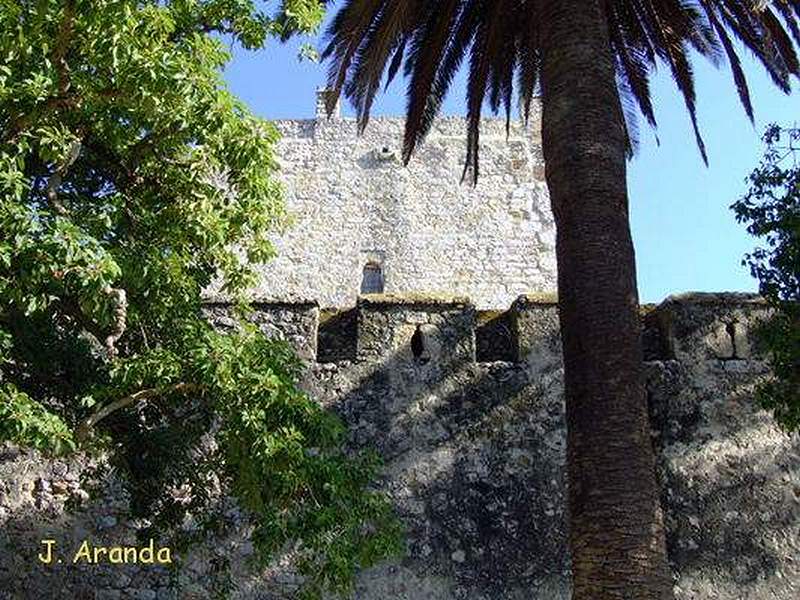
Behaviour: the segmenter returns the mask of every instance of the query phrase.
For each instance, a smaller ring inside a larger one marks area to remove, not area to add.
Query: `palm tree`
[[[324,56],[330,60],[331,107],[342,91],[356,108],[360,128],[366,127],[372,103],[386,73],[389,82],[404,65],[408,103],[403,155],[406,162],[424,137],[463,59],[468,56],[466,165],[477,179],[480,114],[486,100],[493,111],[503,108],[508,118],[515,87],[525,119],[535,93],[542,92],[542,137],[548,187],[557,228],[558,286],[565,372],[570,530],[574,599],[660,599],[673,597],[645,400],[634,252],[629,227],[625,164],[633,143],[633,117],[639,112],[655,128],[648,81],[656,62],[666,63],[684,99],[704,161],[705,151],[695,117],[695,96],[690,55],[692,50],[718,64],[725,55],[744,108],[752,121],[752,106],[734,41],[752,51],[781,90],[789,91],[789,78],[800,70],[793,44],[800,44],[800,1],[789,0],[347,0],[331,22]]]

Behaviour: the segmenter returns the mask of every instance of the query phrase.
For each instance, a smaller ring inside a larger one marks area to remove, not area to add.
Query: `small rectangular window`
[[[375,263],[369,263],[364,266],[360,294],[374,294],[383,293],[384,289],[384,279],[381,266]]]

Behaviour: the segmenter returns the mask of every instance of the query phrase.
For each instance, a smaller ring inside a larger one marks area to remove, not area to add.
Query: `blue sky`
[[[761,133],[768,122],[788,124],[800,121],[800,104],[796,93],[788,97],[773,87],[762,69],[743,51],[743,59],[755,108],[755,128],[740,107],[726,64],[719,71],[704,61],[696,62],[699,120],[710,159],[709,168],[704,165],[695,146],[691,126],[683,105],[665,69],[655,74],[653,88],[660,146],[644,123],[640,124],[640,145],[637,154],[628,165],[632,229],[636,247],[640,295],[643,302],[658,302],[670,294],[687,291],[754,291],[757,286],[740,260],[756,243],[735,220],[728,206],[746,191],[745,179],[758,162],[762,152]],[[297,61],[298,40],[284,45],[274,43],[257,54],[232,47],[234,59],[224,72],[231,89],[259,115],[269,119],[313,117],[314,110],[314,90],[325,82],[325,65]],[[374,115],[402,115],[405,104],[403,82],[395,82],[375,104]],[[442,109],[446,114],[464,114],[463,76],[454,86]]]

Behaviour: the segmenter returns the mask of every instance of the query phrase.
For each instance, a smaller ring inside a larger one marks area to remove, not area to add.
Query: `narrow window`
[[[420,326],[417,326],[416,330],[412,336],[410,345],[411,345],[412,354],[415,360],[420,361],[423,357],[423,352],[425,351],[423,335]]]
[[[384,279],[381,266],[378,264],[372,262],[366,264],[363,270],[363,274],[361,286],[361,294],[370,294],[383,293],[384,289]]]

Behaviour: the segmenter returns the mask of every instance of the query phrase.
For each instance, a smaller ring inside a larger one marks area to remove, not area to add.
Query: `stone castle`
[[[403,118],[373,118],[363,135],[357,136],[355,120],[341,118],[337,110],[329,119],[324,112],[323,92],[318,92],[316,119],[277,121],[282,137],[277,149],[286,191],[287,207],[295,223],[284,236],[276,240],[278,256],[263,268],[262,285],[254,292],[256,299],[279,300],[316,299],[323,308],[354,306],[358,293],[452,293],[469,297],[478,308],[505,309],[522,293],[554,291],[556,274],[554,251],[555,235],[544,178],[538,115],[534,110],[527,129],[516,123],[507,136],[503,119],[485,119],[481,133],[481,171],[477,186],[461,181],[464,157],[464,118],[440,118],[406,168],[400,158],[404,122]]]
[[[444,118],[407,169],[396,160],[401,120],[376,120],[359,139],[353,121],[320,119],[279,123],[286,137],[280,146],[290,206],[297,224],[278,241],[280,258],[265,267],[251,317],[265,335],[287,339],[307,364],[300,385],[347,423],[351,448],[377,448],[386,463],[380,484],[407,528],[407,552],[401,559],[360,573],[352,599],[370,600],[567,600],[571,590],[565,507],[565,431],[558,312],[554,299],[553,230],[541,177],[541,158],[534,133],[513,129],[507,143],[501,122],[487,120],[482,150],[486,176],[476,188],[459,184],[464,123]],[[686,294],[642,309],[648,401],[677,599],[790,599],[800,593],[800,441],[783,434],[754,400],[755,385],[770,372],[754,331],[770,311],[760,298],[745,294]],[[260,572],[250,567],[249,518],[231,508],[227,532],[192,549],[173,572],[159,566],[44,566],[32,560],[43,536],[71,548],[87,537],[109,545],[133,540],[138,525],[126,519],[127,499],[120,493],[119,476],[110,471],[99,484],[101,492],[89,498],[81,486],[92,463],[81,456],[49,461],[28,450],[0,448],[0,598],[194,599],[211,597],[222,586],[235,598],[290,599],[299,580],[280,559]],[[218,328],[235,326],[228,304],[208,299],[204,312]]]

